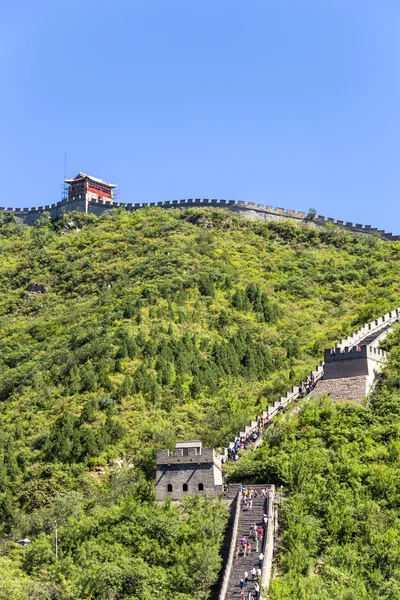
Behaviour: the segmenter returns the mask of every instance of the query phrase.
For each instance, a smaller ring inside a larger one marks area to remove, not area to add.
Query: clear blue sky
[[[0,174],[2,183],[1,206],[21,207],[42,205],[60,200],[59,185],[63,179],[65,150],[68,176],[75,176],[80,170],[118,184],[123,202],[145,202],[198,197],[244,200],[299,210],[315,207],[319,214],[375,226],[400,234],[400,59],[400,1],[394,0],[64,0],[19,0],[2,4],[0,26]]]

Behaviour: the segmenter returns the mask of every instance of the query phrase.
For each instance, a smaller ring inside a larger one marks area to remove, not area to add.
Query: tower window
[[[167,490],[169,493],[173,491],[173,487],[172,484],[168,484],[167,489]]]
[[[185,482],[185,484],[183,484],[183,492],[187,492],[188,490],[188,486]]]
[[[204,486],[203,483],[199,483],[198,485],[198,489],[199,491],[203,491],[204,490]]]

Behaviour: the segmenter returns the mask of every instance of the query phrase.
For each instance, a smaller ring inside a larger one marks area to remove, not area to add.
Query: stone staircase
[[[370,345],[374,343],[378,338],[381,338],[385,336],[388,332],[388,330],[392,328],[393,324],[392,322],[388,322],[390,323],[385,323],[383,326],[364,337],[355,345]]]
[[[263,573],[263,585],[267,589],[269,585],[273,547],[273,524],[270,524],[257,554],[255,550],[255,540],[251,537],[252,550],[249,556],[244,557],[241,553],[238,559],[234,558],[231,540],[239,518],[238,529],[236,541],[239,545],[242,536],[249,537],[249,531],[250,523],[262,524],[263,514],[268,514],[268,501],[261,496],[253,500],[253,507],[251,511],[243,508],[234,520],[232,511],[228,530],[231,530],[231,538],[226,534],[223,556],[224,560],[219,579],[213,587],[212,600],[237,600],[241,599],[240,581],[246,570],[249,574],[249,585],[245,590],[248,598],[249,591],[254,591],[254,586],[252,582],[251,569],[258,564],[258,555],[261,550],[266,555]],[[389,312],[375,320],[362,326],[345,339],[341,339],[332,350],[342,351],[361,346],[377,348],[379,343],[390,330],[394,323],[400,321],[400,307]],[[255,447],[262,443],[262,430],[280,411],[300,397],[299,387],[292,387],[291,391],[272,402],[262,414],[245,427],[223,452],[226,460],[228,456],[228,449],[234,448],[236,442],[251,439],[252,434],[256,432],[257,438],[251,447]],[[322,386],[329,384],[330,380],[322,380],[324,373],[324,364],[322,361],[311,374],[322,390]],[[357,400],[360,394],[358,382],[356,380],[354,393],[348,389],[341,391],[339,395],[341,399],[348,397]],[[238,484],[230,484],[224,496],[227,500],[232,501],[238,492]],[[271,513],[269,518],[273,518],[272,506],[273,499],[270,503]],[[265,548],[264,545],[266,536],[268,540]],[[363,390],[361,396],[366,395]]]
[[[260,544],[258,554],[255,549],[255,539],[249,536],[250,530],[250,524],[257,523],[257,526],[263,526],[263,514],[267,514],[268,500],[259,494],[257,498],[253,499],[252,509],[248,510],[242,505],[239,520],[237,539],[237,545],[243,536],[250,540],[251,544],[251,552],[245,558],[241,552],[238,559],[234,558],[229,580],[227,592],[225,600],[240,600],[241,596],[240,585],[240,581],[244,576],[246,570],[249,574],[249,585],[246,589],[247,596],[250,590],[254,591],[254,584],[252,581],[251,570],[254,566],[257,567],[259,553],[263,551],[264,537]],[[253,486],[247,486],[255,488],[260,493],[260,488]]]

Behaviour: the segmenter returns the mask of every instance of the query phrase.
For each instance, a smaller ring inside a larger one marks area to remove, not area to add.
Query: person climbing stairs
[[[260,556],[264,551],[264,542],[268,524],[266,515],[268,514],[268,499],[261,494],[261,488],[253,486],[247,486],[247,490],[251,488],[257,491],[257,496],[252,498],[252,504],[251,509],[242,498],[241,510],[239,520],[236,544],[240,549],[237,557],[235,556],[230,575],[228,587],[226,596],[226,600],[240,600],[242,591],[240,585],[241,580],[245,578],[245,572],[248,572],[248,585],[243,588],[247,599],[250,591],[257,597],[255,593],[255,584],[251,573],[253,568],[262,568],[262,558],[260,563]],[[256,551],[256,541],[254,536],[250,534],[250,526],[256,524],[257,530],[263,530],[262,539],[258,533],[258,551]],[[251,544],[250,552],[244,551],[243,543],[244,539]],[[258,577],[259,584],[262,578]]]

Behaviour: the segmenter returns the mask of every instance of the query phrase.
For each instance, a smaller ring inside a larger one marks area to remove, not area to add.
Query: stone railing
[[[373,345],[360,345],[362,346],[345,347],[341,347],[333,349],[327,349],[325,352],[325,364],[328,362],[335,362],[355,360],[362,358],[371,358],[380,361],[386,357],[387,353]]]
[[[270,420],[289,404],[294,402],[298,397],[303,397],[298,386],[293,386],[290,391],[267,407],[257,419],[250,422],[249,426],[245,426],[243,431],[240,431],[233,441],[229,442],[228,446],[222,450],[224,457],[227,457],[229,448],[233,448],[236,442],[250,437],[252,433],[259,431],[261,422],[261,428],[265,423],[268,416],[269,420]],[[323,362],[321,362],[314,371],[311,371],[310,376],[313,377],[316,383],[323,375]],[[256,447],[261,440],[259,437],[255,445]]]
[[[264,558],[262,568],[262,588],[268,590],[270,582],[272,570],[272,564],[274,548],[274,514],[275,490],[275,486],[271,484],[268,499],[268,524],[264,542],[264,549],[263,547]],[[265,597],[261,596],[261,600]]]
[[[337,348],[352,347],[365,338],[381,329],[382,329],[382,336],[376,337],[372,345],[377,345],[382,337],[386,337],[387,327],[384,325],[390,325],[398,319],[400,315],[400,307],[385,314],[377,319],[365,324],[345,339],[341,339],[334,347]]]
[[[52,209],[57,208],[65,207],[69,205],[74,203],[67,199],[62,199],[64,200],[58,202],[47,205],[35,207],[27,208],[14,208],[10,207],[6,208],[4,207],[0,207],[0,213],[12,213],[16,216],[21,215],[25,215],[31,213],[37,213],[50,212]],[[110,204],[114,204],[111,201]]]
[[[221,588],[218,600],[225,600],[228,587],[233,564],[239,523],[241,508],[241,502],[242,494],[241,487],[237,494],[235,502],[236,502],[235,511],[234,521],[231,532],[231,541],[229,550],[229,554],[225,564],[223,574]]]
[[[226,208],[236,211],[247,210],[262,214],[269,215],[273,218],[288,218],[303,222],[305,221],[314,223],[317,226],[332,224],[350,231],[362,233],[366,234],[376,232],[380,237],[390,240],[399,240],[400,236],[385,231],[371,226],[354,223],[320,215],[310,216],[305,212],[277,207],[267,206],[257,203],[231,200],[217,199],[184,199],[180,200],[176,200],[153,203],[118,203],[100,200],[97,204],[104,203],[112,204],[113,207],[125,206],[126,210],[136,210],[141,208],[157,206],[163,208],[181,208],[210,206]]]
[[[290,403],[301,396],[299,387],[293,386],[291,390],[272,403],[262,415],[245,427],[231,443],[224,449],[223,454],[227,458],[229,448],[233,448],[236,441],[246,439],[255,431],[261,430],[268,415],[270,420]],[[341,352],[344,343],[348,346],[354,345],[383,328],[384,332],[375,339],[381,339],[390,329],[384,325],[390,325],[398,320],[400,309],[396,309],[369,323],[364,325],[346,339],[340,341],[330,352],[334,353],[337,349]],[[274,505],[275,489],[272,485],[268,506],[268,523],[267,532],[264,538],[264,558],[262,570],[262,590],[268,590],[271,578],[274,543]],[[238,496],[229,554],[225,567],[219,600],[225,600],[232,566],[240,513],[240,491]],[[387,353],[370,344],[365,350],[366,354],[384,358]],[[322,361],[311,374],[315,383],[322,378],[324,371]],[[255,447],[261,442],[262,438],[258,436]],[[348,357],[350,348],[346,347],[344,352]],[[261,594],[261,600],[266,597]]]

